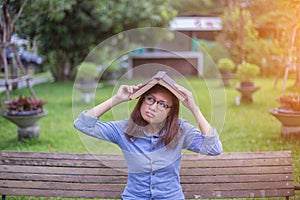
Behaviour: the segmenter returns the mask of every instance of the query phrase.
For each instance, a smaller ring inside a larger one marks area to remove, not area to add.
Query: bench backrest
[[[83,154],[49,153],[25,152],[1,151],[0,179],[0,194],[5,195],[39,196],[58,197],[97,198],[115,198],[120,199],[121,195],[126,183],[127,177],[126,166],[122,155],[95,155]],[[218,156],[206,156],[194,154],[184,154],[182,159],[181,170],[181,181],[186,198],[249,198],[260,197],[293,196],[294,192],[292,160],[290,151],[281,151],[279,152],[235,153],[224,153]]]

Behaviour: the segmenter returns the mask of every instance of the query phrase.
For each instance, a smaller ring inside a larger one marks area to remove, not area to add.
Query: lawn
[[[193,90],[197,100],[203,112],[212,123],[216,125],[219,131],[223,146],[225,152],[251,152],[264,151],[291,150],[293,154],[294,174],[295,182],[300,183],[300,138],[291,137],[283,139],[280,135],[280,123],[268,113],[269,109],[277,107],[279,105],[276,100],[283,91],[280,88],[282,83],[278,83],[277,89],[273,89],[274,79],[256,79],[254,83],[262,88],[254,94],[254,104],[247,104],[235,105],[235,98],[241,95],[232,87],[222,88],[219,81],[212,80],[204,81],[197,78],[189,78],[188,82]],[[41,132],[40,136],[37,140],[17,141],[17,135],[16,126],[6,120],[2,116],[0,119],[0,150],[38,151],[57,152],[69,152],[73,153],[78,152],[119,152],[113,145],[103,142],[94,140],[79,133],[73,128],[73,122],[75,118],[81,111],[94,105],[94,102],[88,105],[81,102],[79,96],[75,92],[73,93],[73,83],[47,83],[34,86],[34,89],[38,97],[47,101],[46,109],[48,110],[48,115],[40,120]],[[116,120],[128,116],[134,103],[132,102],[127,104],[121,105],[103,116],[102,120]],[[115,88],[111,86],[105,86],[96,90],[96,104],[111,96]],[[12,96],[17,96],[21,94],[29,94],[28,90],[25,88],[13,92]],[[189,119],[191,116],[183,107],[181,110],[181,116]],[[290,92],[295,92],[296,90],[288,87],[285,93]],[[5,99],[5,93],[0,94],[2,101]],[[288,86],[292,85],[292,80],[289,79]],[[232,84],[238,84],[234,80]]]

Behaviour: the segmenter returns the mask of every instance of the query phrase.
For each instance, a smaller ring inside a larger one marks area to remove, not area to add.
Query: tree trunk
[[[299,87],[300,89],[300,65],[298,64],[297,63],[296,74],[295,87]]]

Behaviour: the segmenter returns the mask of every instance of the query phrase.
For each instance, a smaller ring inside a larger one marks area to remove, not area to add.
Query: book
[[[135,91],[134,92],[130,97],[130,99],[135,99],[139,97],[153,87],[158,84],[161,85],[167,89],[175,95],[180,101],[184,101],[186,98],[186,96],[180,91],[176,88],[174,84],[177,83],[164,71],[158,71],[154,76],[144,83],[143,83],[141,87]]]

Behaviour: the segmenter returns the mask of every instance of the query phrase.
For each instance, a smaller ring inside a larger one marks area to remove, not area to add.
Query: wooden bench
[[[0,192],[3,200],[9,195],[20,196],[38,196],[55,197],[88,198],[120,199],[123,190],[126,183],[127,177],[126,166],[122,155],[101,155],[79,154],[54,153],[21,152],[7,151],[1,151],[0,176]],[[224,153],[219,156],[206,156],[194,154],[184,154],[182,159],[181,176],[181,182],[187,199],[196,198],[239,198],[284,197],[288,198],[295,195],[295,190],[300,188],[299,186],[295,186],[293,180],[293,172],[291,151],[278,151],[280,152],[232,153]]]

